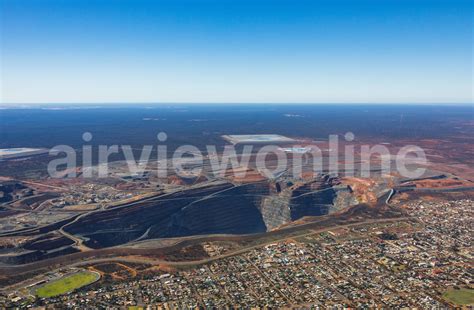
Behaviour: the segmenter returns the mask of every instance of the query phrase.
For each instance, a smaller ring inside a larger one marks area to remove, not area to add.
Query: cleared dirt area
[[[371,205],[375,205],[377,201],[377,195],[372,190],[376,184],[375,180],[353,177],[345,177],[341,179],[342,183],[349,186],[360,203],[365,203]]]
[[[445,178],[447,179],[427,180],[422,180],[404,183],[407,185],[413,185],[417,187],[418,188],[449,188],[474,186],[474,182],[469,181],[465,180],[455,179],[451,179]]]

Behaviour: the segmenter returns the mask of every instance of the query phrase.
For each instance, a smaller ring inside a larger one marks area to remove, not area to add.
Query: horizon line
[[[221,106],[230,105],[418,105],[441,106],[474,106],[474,102],[249,102],[251,101],[243,102],[234,102],[230,101],[222,102],[206,102],[202,101],[196,102],[187,102],[183,101],[169,102],[140,101],[136,102],[131,101],[123,102],[118,101],[116,102],[45,102],[11,103],[0,103],[0,107],[17,107],[40,106],[44,105],[48,106],[59,105],[85,105],[89,106],[94,105],[103,105],[107,106],[118,105],[223,105]]]

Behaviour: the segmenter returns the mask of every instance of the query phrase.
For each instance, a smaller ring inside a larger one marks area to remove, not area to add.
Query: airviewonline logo
[[[206,145],[205,151],[191,144],[182,145],[175,149],[170,157],[168,153],[167,136],[165,132],[157,133],[157,145],[143,145],[139,151],[140,155],[136,159],[133,148],[129,145],[102,145],[92,146],[93,134],[85,131],[82,136],[84,143],[79,150],[83,162],[78,163],[78,151],[69,145],[59,145],[51,148],[49,155],[58,157],[48,162],[48,173],[53,178],[76,177],[79,166],[82,178],[103,178],[109,176],[109,165],[110,157],[115,154],[121,154],[125,160],[128,171],[131,175],[141,176],[154,164],[159,178],[166,178],[170,172],[181,176],[200,175],[203,171],[205,162],[215,177],[223,177],[230,173],[240,178],[245,178],[248,172],[254,169],[267,178],[274,178],[284,172],[289,172],[296,177],[301,176],[304,171],[310,171],[316,174],[324,173],[338,175],[353,176],[358,172],[361,177],[371,177],[375,173],[386,175],[394,173],[407,178],[416,178],[422,176],[426,170],[427,160],[425,151],[421,147],[414,145],[406,145],[397,149],[396,153],[391,152],[385,144],[370,145],[360,144],[353,144],[355,137],[352,132],[348,132],[340,139],[340,135],[328,135],[328,148],[322,150],[317,143],[300,145],[294,145],[290,148],[283,148],[274,144],[260,145],[245,144],[238,147],[231,145],[225,145],[222,151],[218,152],[218,147],[214,145]],[[152,152],[156,152],[157,156],[152,158]],[[93,157],[98,160],[93,164]],[[344,142],[342,146],[340,140]]]

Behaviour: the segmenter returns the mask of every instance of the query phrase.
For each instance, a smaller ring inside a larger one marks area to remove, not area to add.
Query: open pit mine
[[[74,215],[51,224],[3,233],[2,236],[8,236],[12,240],[17,240],[16,244],[5,245],[0,250],[0,264],[23,264],[76,252],[110,247],[150,239],[193,236],[194,235],[237,235],[261,233],[277,229],[280,226],[307,216],[316,216],[328,214],[338,209],[337,196],[350,196],[350,189],[346,186],[341,185],[339,179],[328,175],[322,175],[306,181],[283,178],[276,180],[264,179],[247,183],[237,183],[224,180],[215,180],[172,192],[162,193],[134,201]]]

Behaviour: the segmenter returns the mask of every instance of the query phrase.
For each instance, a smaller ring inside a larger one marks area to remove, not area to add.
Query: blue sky
[[[119,0],[1,0],[1,103],[97,103],[138,102],[287,103],[473,103],[473,3],[467,0],[361,0],[302,1],[298,0],[171,0],[167,1]]]

